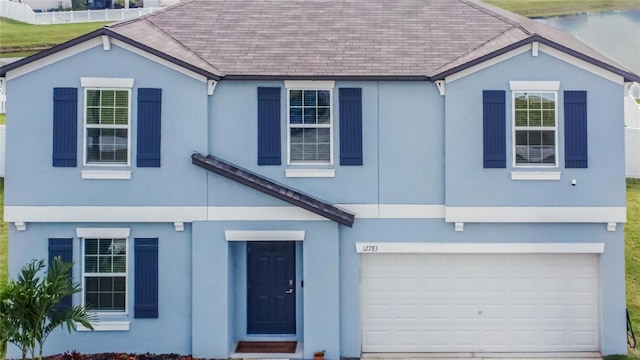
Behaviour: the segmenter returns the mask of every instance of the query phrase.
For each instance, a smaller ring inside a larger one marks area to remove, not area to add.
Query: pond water
[[[575,15],[541,18],[535,20],[567,32],[635,73],[640,75],[640,9],[622,11],[580,14]]]

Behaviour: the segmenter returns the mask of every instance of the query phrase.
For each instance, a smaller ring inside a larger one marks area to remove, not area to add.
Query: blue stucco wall
[[[625,206],[625,188],[620,180],[624,178],[624,135],[623,86],[542,53],[535,57],[527,52],[446,85],[446,187],[446,206]],[[558,96],[558,168],[544,170],[561,171],[561,181],[511,181],[510,171],[531,171],[536,169],[513,168],[512,139],[512,103],[509,82],[513,81],[560,81]],[[483,169],[482,120],[482,90],[506,90],[507,140],[507,167],[503,169]],[[588,169],[568,169],[564,167],[564,118],[563,95],[564,90],[587,90],[588,138]],[[571,186],[572,178],[577,181],[576,187]]]
[[[190,156],[195,151],[206,152],[207,106],[206,84],[190,77],[116,46],[105,52],[100,46],[8,81],[7,92],[7,103],[11,104],[8,114],[7,139],[6,181],[5,205],[180,205],[184,206],[203,205],[205,200],[200,194],[204,191],[206,178],[191,162]],[[131,179],[118,181],[110,180],[82,180],[80,170],[98,167],[82,167],[83,152],[84,93],[80,81],[80,77],[101,77],[134,78],[134,87],[131,92],[130,132],[131,144]],[[78,87],[77,168],[52,168],[52,135],[53,91],[55,87]],[[162,127],[161,168],[136,168],[137,126],[137,88],[162,88]],[[178,187],[180,191],[166,191]]]
[[[76,227],[128,227],[132,230],[127,244],[128,258],[128,281],[127,316],[103,316],[100,320],[130,321],[130,331],[78,332],[69,334],[66,330],[56,329],[47,340],[44,347],[44,354],[49,355],[75,350],[85,353],[110,352],[114,351],[140,353],[151,351],[158,353],[178,353],[187,354],[191,352],[191,307],[192,291],[191,284],[188,280],[191,276],[191,225],[187,225],[184,232],[176,232],[171,224],[137,224],[83,223],[69,224],[31,223],[27,231],[16,231],[14,226],[10,225],[9,272],[11,277],[15,277],[21,267],[32,259],[44,259],[48,262],[48,238],[57,237],[73,238],[73,257],[75,264],[73,268],[73,279],[81,283],[81,256],[80,240],[76,235]],[[134,299],[134,241],[136,237],[158,237],[159,283],[159,317],[155,319],[133,319]],[[7,354],[7,358],[21,358],[19,350],[11,345]],[[80,294],[74,294],[73,304],[81,304]]]

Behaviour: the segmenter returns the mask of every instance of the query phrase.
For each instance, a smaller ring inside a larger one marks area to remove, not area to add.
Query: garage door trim
[[[371,254],[380,253],[443,253],[474,254],[491,253],[495,254],[502,253],[565,253],[569,254],[574,253],[591,253],[600,254],[604,252],[604,243],[471,243],[431,242],[427,243],[423,242],[356,242],[356,253],[363,253]]]

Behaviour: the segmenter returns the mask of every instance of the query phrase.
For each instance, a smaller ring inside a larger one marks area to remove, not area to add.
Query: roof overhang
[[[232,164],[210,155],[206,156],[196,153],[191,156],[193,164],[249,187],[306,210],[352,228],[355,219],[355,215],[334,205],[310,196],[290,187],[277,183],[272,180],[236,166]]]
[[[194,77],[203,77],[206,83],[206,79],[220,80],[220,76],[171,56],[124,36],[105,27],[94,31],[25,58],[7,65],[0,67],[0,77],[5,77],[10,72],[21,69],[23,70],[18,73],[23,74],[40,68],[69,56],[96,46],[103,44],[103,36],[109,37],[127,46],[131,49],[139,50],[160,61],[157,62],[164,62],[179,67]],[[29,65],[33,67],[24,69]]]

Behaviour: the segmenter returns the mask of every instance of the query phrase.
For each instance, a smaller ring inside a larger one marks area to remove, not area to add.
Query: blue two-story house
[[[99,318],[94,331],[54,332],[45,345],[46,355],[67,351],[180,353],[209,358],[243,357],[236,347],[240,341],[296,341],[296,352],[266,356],[272,358],[311,358],[314,351],[325,350],[327,359],[358,358],[378,353],[536,353],[587,357],[626,352],[623,224],[626,220],[623,99],[625,85],[640,78],[563,32],[480,2],[468,0],[352,0],[189,0],[160,12],[103,28],[0,69],[7,85],[7,140],[5,220],[10,222],[9,243],[10,277],[31,259],[58,256],[75,263],[72,276],[83,289],[66,303],[89,305]],[[8,357],[20,356],[11,348]]]

